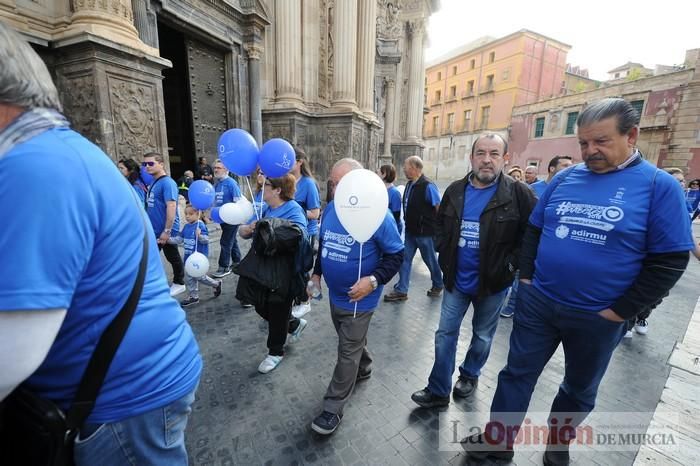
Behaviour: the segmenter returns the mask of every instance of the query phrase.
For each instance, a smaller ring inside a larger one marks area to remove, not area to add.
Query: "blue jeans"
[[[238,229],[238,225],[230,225],[221,223],[222,232],[220,240],[220,254],[218,263],[219,267],[226,268],[230,266],[232,261],[235,263],[239,263],[241,259],[241,253],[237,242],[236,235]]]
[[[442,275],[434,248],[433,240],[431,236],[415,236],[406,231],[404,246],[404,256],[402,264],[399,271],[399,281],[394,285],[394,290],[403,293],[408,293],[411,272],[412,262],[417,249],[419,249],[423,260],[430,272],[432,284],[433,288],[444,288]]]
[[[614,351],[625,334],[626,326],[624,322],[613,322],[600,317],[597,312],[570,308],[548,298],[532,285],[520,283],[507,363],[498,376],[498,384],[491,408],[491,420],[511,427],[515,435],[526,414],[532,394],[540,374],[561,342],[563,346],[565,358],[565,375],[551,407],[551,413],[574,413],[566,416],[573,419],[567,424],[576,427],[594,407],[598,388]]]
[[[187,465],[188,459],[185,447],[184,432],[195,396],[196,389],[188,395],[164,407],[120,421],[104,424],[85,424],[74,444],[74,457],[76,466],[90,466],[94,465],[107,466],[139,465],[168,466]]]
[[[513,314],[515,311],[515,306],[519,285],[519,271],[517,271],[509,293],[505,296],[503,301],[499,308],[499,314],[504,312],[508,314]]]
[[[427,388],[433,394],[444,397],[449,395],[452,388],[452,376],[455,367],[456,351],[461,324],[470,304],[474,306],[474,314],[472,318],[472,338],[464,361],[459,368],[460,376],[472,379],[478,378],[481,370],[488,358],[492,341],[499,319],[498,308],[507,290],[482,298],[476,298],[471,295],[464,294],[455,288],[451,291],[446,290],[443,296],[439,325],[435,335],[435,361],[429,379]]]

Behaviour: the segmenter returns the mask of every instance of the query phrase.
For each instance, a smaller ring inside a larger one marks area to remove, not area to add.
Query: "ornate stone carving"
[[[416,20],[409,21],[407,25],[408,29],[408,32],[411,37],[414,37],[423,33],[425,29],[425,19],[414,19]]]
[[[363,159],[363,154],[366,152],[362,150],[363,142],[362,131],[358,128],[353,128],[352,137],[352,157],[358,161],[365,162]]]
[[[333,55],[332,16],[333,0],[320,0],[320,18],[319,25],[320,29],[319,34],[320,41],[319,43],[318,92],[319,98],[323,99],[330,100],[333,74]]]
[[[68,116],[71,122],[71,127],[92,141],[99,144],[100,142],[98,137],[99,133],[97,126],[97,113],[94,83],[93,75],[80,76],[82,77],[67,78],[60,80],[61,99],[64,109],[64,114]]]
[[[331,155],[330,160],[337,160],[347,156],[347,144],[348,134],[346,128],[328,128],[327,133],[328,149]]]
[[[377,0],[377,36],[386,39],[397,39],[403,34],[403,24],[400,19],[401,7],[401,0]]]
[[[263,46],[250,44],[245,46],[244,47],[248,55],[249,60],[260,60],[262,57],[264,51]]]
[[[117,150],[116,158],[131,158],[140,159],[144,153],[156,150],[157,145],[154,128],[155,114],[154,89],[149,86],[114,78],[109,79],[110,99],[113,117],[115,138]]]

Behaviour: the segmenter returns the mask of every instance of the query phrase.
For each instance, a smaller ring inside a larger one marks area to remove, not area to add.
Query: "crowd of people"
[[[254,214],[243,226],[221,225],[219,264],[211,276],[189,276],[183,264],[195,251],[207,256],[211,239],[202,212],[188,205],[182,226],[177,203],[195,177],[215,184],[215,207],[237,200],[244,194],[219,159],[210,166],[206,159],[176,183],[168,174],[162,153],[145,153],[142,161],[120,160],[116,166],[103,151],[69,127],[45,64],[24,40],[0,23],[0,172],[8,174],[0,188],[0,199],[15,198],[14,214],[0,237],[0,246],[8,256],[0,267],[4,280],[0,292],[0,401],[21,385],[69,411],[96,344],[132,291],[142,255],[148,262],[132,320],[92,408],[73,442],[75,464],[187,464],[184,433],[204,362],[183,308],[199,303],[199,284],[208,285],[218,298],[226,276],[237,273],[236,297],[244,306],[252,306],[267,325],[267,352],[257,370],[267,375],[284,361],[286,345],[298,342],[309,323],[310,300],[325,283],[331,320],[338,337],[337,360],[318,414],[309,427],[321,436],[337,430],[356,383],[371,377],[374,359],[367,347],[368,328],[387,284],[398,274],[394,288],[383,296],[385,303],[407,301],[414,255],[418,249],[432,277],[428,296],[441,304],[434,361],[425,386],[410,397],[422,409],[445,407],[454,398],[473,397],[501,316],[514,317],[507,363],[499,375],[488,424],[481,433],[462,440],[469,457],[511,460],[518,432],[540,374],[561,343],[565,357],[564,378],[551,407],[550,426],[562,420],[574,428],[593,410],[599,385],[617,345],[631,328],[645,335],[650,311],[666,296],[685,270],[692,250],[691,214],[697,210],[699,180],[684,191],[683,172],[656,169],[636,149],[639,116],[628,102],[614,97],[591,103],[578,115],[577,134],[583,163],[574,164],[571,156],[552,157],[546,180],[537,180],[537,167],[509,167],[508,140],[489,132],[476,137],[470,152],[471,170],[440,194],[436,184],[424,175],[422,159],[409,156],[402,165],[407,182],[402,195],[394,185],[397,170],[390,164],[377,168],[389,199],[384,219],[369,240],[361,244],[343,227],[334,207],[335,189],[346,174],[364,167],[351,157],[336,161],[328,174],[327,206],[321,210],[320,193],[304,151],[296,147],[296,163],[288,174],[276,178],[255,172]],[[571,437],[549,436],[544,457],[547,465],[568,465]],[[455,381],[456,350],[462,322],[471,306],[472,339]],[[169,287],[159,254],[161,249],[173,270],[173,282]],[[75,172],[90,173],[89,181],[74,183]],[[237,239],[252,240],[243,258]],[[179,303],[172,297],[187,290],[189,296]],[[145,183],[141,168],[153,179]]]

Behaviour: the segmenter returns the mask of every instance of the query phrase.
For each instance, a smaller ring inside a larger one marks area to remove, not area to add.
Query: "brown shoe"
[[[408,299],[408,297],[406,293],[396,292],[398,291],[394,291],[384,296],[384,301],[387,302],[393,302],[404,301]]]
[[[432,297],[439,297],[441,294],[443,290],[443,288],[432,287],[431,289],[427,291],[427,296]]]

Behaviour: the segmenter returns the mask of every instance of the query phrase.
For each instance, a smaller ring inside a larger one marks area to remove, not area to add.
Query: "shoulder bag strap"
[[[143,250],[135,283],[129,296],[119,313],[104,331],[96,347],[84,373],[74,401],[66,415],[66,424],[71,431],[79,429],[92,412],[96,399],[101,388],[110,365],[119,346],[129,326],[140,298],[145,279],[148,255],[149,239],[143,214],[139,213],[144,223]]]

